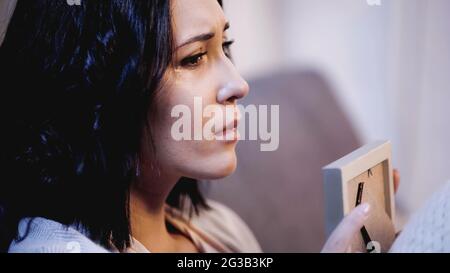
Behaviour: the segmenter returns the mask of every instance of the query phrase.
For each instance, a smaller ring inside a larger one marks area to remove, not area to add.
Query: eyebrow
[[[187,45],[193,43],[201,41],[207,41],[215,37],[215,33],[211,32],[207,33],[205,33],[198,35],[197,35],[188,39],[184,42],[175,48],[178,49]],[[223,30],[224,32],[230,28],[230,25],[228,21],[225,25]]]

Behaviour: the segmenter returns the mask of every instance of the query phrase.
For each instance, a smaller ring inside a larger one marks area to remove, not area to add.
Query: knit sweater
[[[392,246],[390,252],[422,253],[439,252],[450,252],[450,181],[439,191],[433,195],[423,208],[420,209],[411,219],[406,225]]]
[[[106,249],[90,239],[86,230],[78,226],[65,226],[60,223],[47,219],[38,217],[36,218],[25,218],[20,221],[18,228],[19,235],[23,236],[28,228],[28,234],[22,241],[13,241],[10,246],[8,251],[14,253],[102,253],[113,252]],[[248,227],[239,216],[227,207],[222,204],[210,200],[206,200],[211,210],[201,210],[199,215],[194,216],[189,220],[188,224],[194,228],[211,242],[215,242],[215,245],[224,246],[219,250],[229,252],[260,252],[262,251],[255,237]],[[140,246],[141,252],[148,252]],[[213,248],[206,248],[207,250],[214,251]]]

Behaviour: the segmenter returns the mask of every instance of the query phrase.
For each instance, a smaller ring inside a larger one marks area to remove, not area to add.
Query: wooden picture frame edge
[[[387,212],[395,227],[395,211],[394,188],[391,150],[391,145],[390,141],[382,140],[384,141],[376,141],[362,147],[334,162],[322,168],[325,200],[325,219],[326,233],[327,238],[349,211],[350,204],[346,203],[347,198],[346,182],[367,170],[381,163],[386,164],[388,171],[388,177],[384,179],[390,184],[386,187],[389,192],[385,193],[386,201],[385,205]]]

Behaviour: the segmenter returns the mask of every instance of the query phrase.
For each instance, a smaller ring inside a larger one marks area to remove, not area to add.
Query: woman
[[[195,97],[201,97],[204,105],[211,105],[219,109],[232,106],[249,92],[249,87],[236,71],[230,59],[229,47],[232,43],[227,36],[228,23],[218,0],[155,0],[149,1],[127,0],[103,1],[83,0],[80,5],[68,5],[66,1],[43,0],[33,1],[19,0],[0,52],[0,72],[5,105],[2,109],[1,172],[4,176],[1,183],[2,225],[2,250],[13,252],[255,252],[262,251],[252,233],[239,217],[223,205],[203,198],[195,180],[217,179],[230,175],[236,167],[236,136],[229,140],[175,141],[171,134],[172,119],[171,110],[177,105],[185,105],[192,109]],[[347,216],[324,247],[324,251],[346,251],[352,238],[361,228],[369,210],[368,205],[362,205]],[[237,112],[232,126],[225,126],[220,132],[234,135],[237,124]]]

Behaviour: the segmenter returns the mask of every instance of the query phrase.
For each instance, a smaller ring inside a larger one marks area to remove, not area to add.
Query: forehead
[[[175,40],[177,42],[182,42],[183,40],[202,33],[215,32],[222,31],[226,21],[224,13],[217,0],[172,0],[172,18]]]

